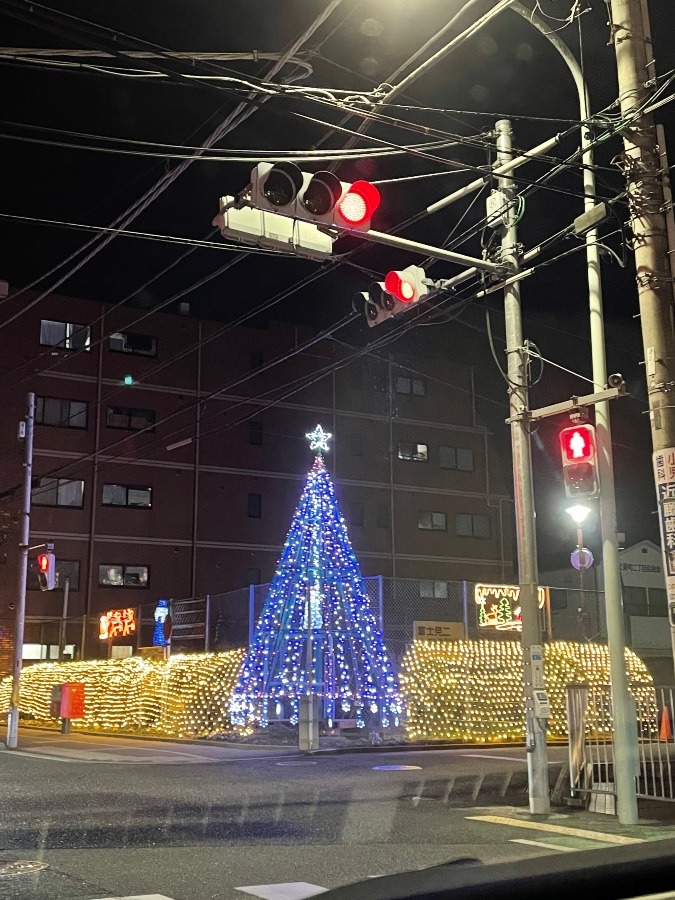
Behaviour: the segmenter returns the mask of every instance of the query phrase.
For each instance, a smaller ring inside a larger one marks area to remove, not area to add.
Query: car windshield
[[[672,321],[675,233],[668,150],[675,140],[675,51],[672,0],[352,0],[83,2],[0,3],[4,166],[0,291],[0,898],[205,900],[393,897],[594,892],[625,898],[671,890],[675,789],[675,339]]]

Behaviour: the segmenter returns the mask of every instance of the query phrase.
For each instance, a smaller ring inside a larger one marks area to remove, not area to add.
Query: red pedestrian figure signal
[[[55,556],[52,552],[38,554],[37,559],[38,579],[40,590],[53,590],[56,582]]]
[[[595,453],[595,434],[593,426],[589,425],[581,425],[575,427],[567,428],[562,431],[560,435],[561,445],[565,460],[572,462],[584,462],[594,457]]]
[[[583,496],[593,496],[599,492],[599,482],[597,469],[596,438],[594,426],[586,424],[570,427],[562,430],[559,435],[561,450],[566,495],[571,498]]]

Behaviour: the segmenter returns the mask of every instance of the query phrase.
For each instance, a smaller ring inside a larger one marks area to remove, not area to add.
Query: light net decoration
[[[525,731],[521,644],[516,641],[417,641],[410,646],[402,662],[401,689],[406,700],[408,737],[413,740],[428,739],[460,740],[474,742],[495,742],[524,739]],[[606,645],[558,641],[544,645],[544,668],[552,715],[548,728],[549,736],[563,738],[567,736],[565,688],[572,684],[609,685],[609,654]],[[626,667],[634,695],[653,695],[652,680],[643,662],[631,651],[625,650]],[[611,731],[611,717],[608,707],[598,721],[593,723],[594,729]]]
[[[229,717],[229,701],[245,655],[245,650],[235,650],[222,653],[176,655],[165,661],[145,660],[138,658],[38,664],[25,668],[22,674],[20,707],[22,719],[41,724],[55,724],[49,713],[52,686],[59,683],[82,682],[85,686],[85,718],[72,721],[73,728],[130,733],[152,733],[170,736],[208,736],[232,730]],[[0,714],[9,708],[11,692],[11,678],[0,681]]]
[[[329,436],[319,427],[307,436],[317,453],[291,526],[231,703],[232,722],[238,726],[267,725],[274,720],[298,721],[299,698],[304,694],[320,697],[320,716],[330,727],[335,720],[353,719],[359,728],[372,723],[385,727],[399,724],[402,706],[396,676],[368,602],[365,587],[329,475],[322,457]]]

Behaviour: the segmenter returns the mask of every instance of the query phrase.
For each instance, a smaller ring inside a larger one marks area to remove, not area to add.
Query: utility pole
[[[626,178],[626,190],[629,206],[629,223],[632,231],[642,332],[659,515],[670,617],[671,639],[675,650],[675,556],[672,552],[673,535],[669,528],[674,522],[672,504],[675,494],[675,406],[673,398],[675,383],[675,340],[672,317],[672,275],[669,264],[667,231],[657,135],[652,116],[642,112],[654,90],[653,55],[647,41],[649,26],[647,4],[636,0],[610,0],[611,30],[616,55],[621,115],[629,123],[622,129],[624,149],[620,164]]]
[[[18,742],[20,687],[25,620],[26,588],[30,526],[33,445],[35,396],[32,392],[27,394],[27,413],[25,421],[24,468],[24,477],[21,510],[21,529],[19,549],[18,582],[18,595],[15,619],[11,701],[7,721],[7,749],[16,749]]]
[[[522,642],[525,697],[527,760],[530,813],[547,815],[550,811],[550,796],[545,721],[535,714],[535,689],[543,690],[542,638],[538,604],[538,576],[534,498],[529,423],[523,413],[529,409],[528,380],[528,355],[523,345],[520,294],[520,285],[517,281],[505,287],[504,294],[508,387],[514,479],[514,491],[522,630]],[[519,264],[513,179],[506,174],[498,178],[499,189],[507,201],[502,214],[501,262],[516,273]],[[497,146],[497,166],[503,166],[513,158],[511,124],[507,119],[496,122]]]
[[[58,661],[63,661],[66,641],[66,625],[68,613],[69,594],[70,586],[70,577],[66,575],[64,585],[64,591],[62,613],[59,632]]]

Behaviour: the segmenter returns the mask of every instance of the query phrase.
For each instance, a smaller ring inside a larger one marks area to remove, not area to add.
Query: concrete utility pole
[[[543,689],[542,640],[538,603],[538,576],[534,498],[529,423],[522,413],[529,408],[527,378],[528,356],[523,345],[519,282],[504,287],[507,367],[514,479],[514,492],[520,593],[519,598],[522,614],[522,642],[525,695],[527,758],[530,813],[547,815],[550,811],[550,797],[545,722],[535,715],[535,689]],[[519,262],[515,208],[513,203],[514,181],[507,174],[498,178],[499,189],[508,201],[503,213],[501,261],[516,272]],[[497,166],[504,166],[513,156],[511,123],[505,119],[496,123],[497,143]]]
[[[673,645],[675,649],[675,565],[669,544],[674,537],[668,527],[674,521],[671,508],[675,483],[675,341],[672,317],[672,278],[668,255],[668,241],[656,130],[651,115],[642,113],[654,90],[654,70],[649,68],[653,58],[648,41],[649,22],[646,3],[635,0],[610,0],[611,30],[616,55],[621,115],[629,124],[623,129],[624,149],[620,164],[626,177],[626,189],[629,205],[629,223],[632,230],[643,341],[659,511]]]
[[[20,684],[25,620],[26,586],[30,529],[33,443],[35,399],[34,393],[27,393],[27,413],[25,421],[24,474],[21,514],[21,529],[19,549],[18,582],[18,594],[15,620],[11,702],[7,722],[7,749],[17,749],[18,738]]]

